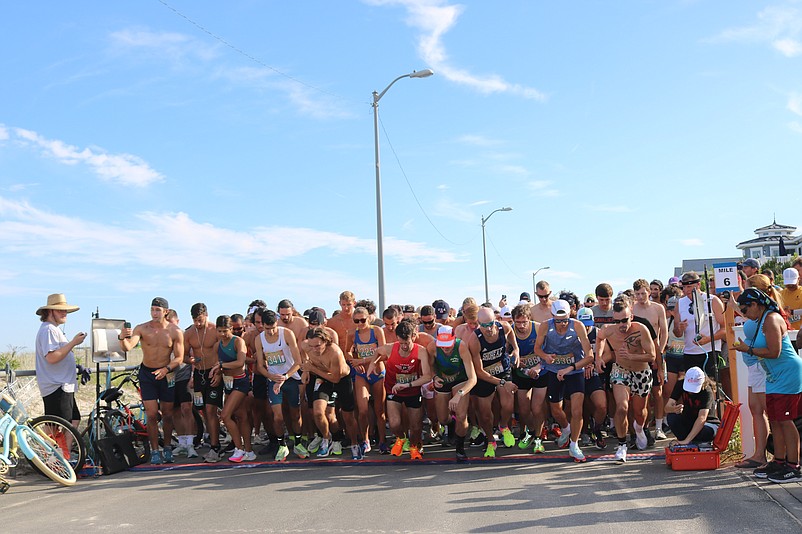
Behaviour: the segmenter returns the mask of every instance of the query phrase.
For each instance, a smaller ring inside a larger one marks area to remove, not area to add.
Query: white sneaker
[[[661,429],[657,429],[656,432],[655,438],[658,440],[663,440],[667,439],[667,437],[663,430]]]
[[[233,454],[227,459],[231,462],[237,463],[241,463],[243,460],[245,453],[246,452],[235,447]]]
[[[627,455],[627,444],[620,444],[617,449],[615,455],[615,460],[620,463],[625,463]]]
[[[186,446],[186,454],[187,458],[196,458],[199,456],[193,445],[189,444],[191,445]]]
[[[569,455],[574,458],[574,461],[580,463],[586,462],[586,458],[576,442],[571,442],[569,446]]]
[[[335,455],[341,455],[342,453],[342,443],[339,441],[333,441],[331,445],[331,453]]]
[[[323,440],[322,436],[316,435],[315,436],[306,448],[311,453],[316,453],[319,449]]]
[[[249,462],[256,461],[257,457],[254,451],[246,451],[243,457],[243,461]]]
[[[645,450],[648,445],[648,438],[642,428],[639,433],[636,429],[636,446],[638,450]]]
[[[208,453],[204,457],[204,462],[209,463],[215,463],[220,462],[222,458],[221,454],[213,449],[210,449]]]
[[[186,455],[187,453],[187,449],[184,445],[180,445],[174,448],[173,448],[172,452],[173,456],[179,456]]]

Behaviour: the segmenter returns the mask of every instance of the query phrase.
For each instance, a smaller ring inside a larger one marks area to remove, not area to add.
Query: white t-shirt
[[[43,322],[37,334],[36,341],[36,378],[42,397],[49,395],[66,385],[68,390],[74,391],[76,383],[76,364],[75,357],[72,351],[62,360],[54,364],[47,362],[46,357],[49,352],[56,350],[69,343],[63,331],[51,322]]]
[[[708,312],[708,301],[706,293],[701,293],[701,300],[704,311],[703,317],[697,319],[691,311],[691,307],[692,299],[684,295],[677,303],[680,315],[680,321],[687,321],[687,326],[684,332],[685,354],[699,355],[710,352],[713,350],[721,350],[721,341],[716,341],[716,345],[715,349],[711,349],[710,343],[700,346],[695,341],[697,333],[696,321],[700,319],[701,323],[698,333],[702,336],[706,337],[710,336],[710,322]],[[712,321],[714,334],[719,331],[720,327],[719,323],[715,320],[715,311]],[[712,300],[717,297],[711,295]]]

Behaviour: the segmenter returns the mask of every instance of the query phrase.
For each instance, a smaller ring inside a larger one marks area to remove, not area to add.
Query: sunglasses
[[[569,319],[567,318],[565,319],[554,319],[554,323],[557,324],[565,324],[569,322]]]
[[[689,281],[681,282],[681,285],[686,287],[689,286],[696,284],[700,282],[700,280],[691,280],[693,281]]]
[[[551,295],[551,293],[549,293],[545,295],[536,294],[536,296],[540,299],[548,299]]]
[[[309,322],[309,326],[312,327],[316,327],[320,326],[320,323],[313,322]]]
[[[433,324],[434,324],[435,320],[434,319],[427,321],[421,320],[421,323],[425,325],[429,326]]]
[[[363,324],[367,322],[367,318],[358,319],[354,318],[353,321],[356,324]]]
[[[629,322],[631,318],[629,317],[628,317],[624,319],[614,319],[610,322],[613,324],[624,324]]]
[[[496,323],[493,321],[485,323],[484,322],[480,322],[478,323],[480,327],[486,328],[490,328]]]

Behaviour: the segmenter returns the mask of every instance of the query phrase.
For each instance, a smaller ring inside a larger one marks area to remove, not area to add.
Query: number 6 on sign
[[[720,293],[727,291],[738,290],[739,287],[737,269],[737,264],[734,262],[726,262],[728,263],[713,264],[716,293]]]

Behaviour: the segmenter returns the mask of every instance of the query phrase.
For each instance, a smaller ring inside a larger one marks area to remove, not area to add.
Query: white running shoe
[[[235,447],[233,454],[227,459],[231,462],[238,463],[242,462],[245,454],[245,451],[239,449]]]
[[[189,444],[191,445],[186,446],[186,452],[187,458],[196,458],[199,456],[193,445]]]
[[[323,441],[322,437],[316,434],[315,436],[306,448],[311,453],[316,453],[319,449]]]
[[[179,445],[176,447],[172,449],[173,456],[179,456],[186,455],[187,453],[187,448],[183,445]]]
[[[209,463],[216,463],[221,461],[222,457],[220,452],[213,450],[215,449],[210,449],[208,453],[204,457],[204,462]]]
[[[663,430],[664,429],[657,429],[656,432],[655,438],[658,440],[664,440],[668,438]]]
[[[254,451],[246,451],[243,457],[243,461],[249,462],[256,461],[257,457]]]
[[[586,458],[576,442],[571,442],[569,446],[569,455],[573,458],[575,462],[580,463],[586,462]]]
[[[342,453],[342,445],[341,441],[333,441],[331,445],[331,453],[335,455],[341,455]]]
[[[615,460],[620,463],[625,463],[627,458],[627,444],[620,444],[617,449],[615,455]]]
[[[648,438],[642,428],[639,433],[636,429],[636,446],[638,450],[645,450],[648,445]]]

